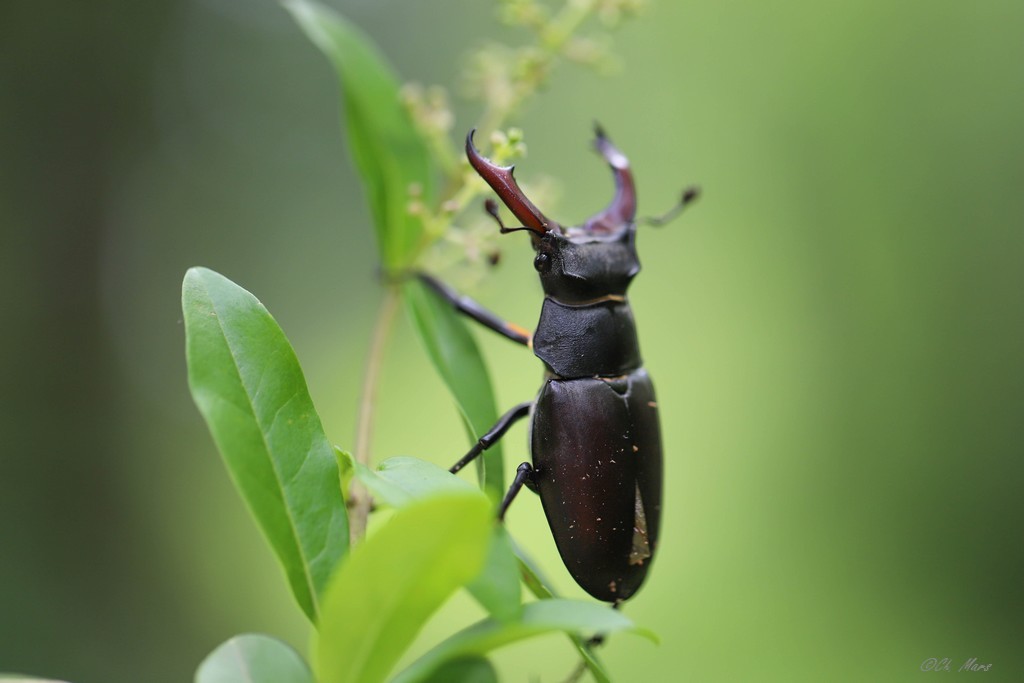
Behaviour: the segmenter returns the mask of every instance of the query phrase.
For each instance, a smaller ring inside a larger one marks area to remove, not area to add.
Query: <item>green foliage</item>
[[[274,319],[255,297],[216,272],[194,267],[185,276],[182,295],[190,389],[235,483],[281,562],[298,603],[313,622],[317,620],[319,599],[332,572],[348,547],[348,525],[337,462],[307,390],[306,383],[292,348]]]
[[[345,120],[353,161],[363,180],[367,199],[373,213],[383,268],[396,276],[412,268],[424,245],[424,213],[432,203],[433,176],[426,142],[420,137],[402,103],[397,82],[388,64],[364,35],[337,13],[310,0],[288,0],[285,5],[309,37],[330,59],[339,77],[345,105]],[[478,347],[464,324],[448,306],[413,282],[403,287],[403,298],[416,329],[434,365],[454,397],[473,441],[496,421],[498,414],[488,373]],[[496,446],[489,455],[489,467],[480,460],[486,486],[495,498],[504,490],[503,458],[500,446]]]
[[[411,318],[433,364],[455,398],[470,433],[470,440],[474,441],[494,424],[498,417],[491,381],[477,344],[453,309],[418,281],[412,281],[403,286],[403,295]],[[500,443],[489,448],[486,458],[477,458],[484,487],[493,498],[499,499],[504,491],[503,454]]]
[[[518,564],[512,549],[510,538],[504,526],[497,524],[493,527],[484,569],[467,587],[476,600],[497,620],[504,622],[517,619],[522,613],[520,578]]]
[[[456,634],[430,651],[395,678],[393,683],[417,683],[426,680],[430,673],[443,661],[469,656],[482,656],[499,647],[530,637],[554,631],[611,633],[628,630],[656,641],[650,632],[632,627],[632,622],[620,613],[598,604],[571,600],[552,599],[531,603],[525,606],[521,618],[503,623],[493,619],[484,620]]]
[[[386,526],[369,539],[341,566],[327,593],[314,655],[318,679],[323,683],[373,683],[383,681],[429,616],[457,589],[476,576],[484,565],[489,530],[493,523],[493,513],[487,498],[476,492],[439,495],[413,503],[399,511]]]
[[[473,492],[477,490],[472,485],[431,463],[407,456],[400,456],[386,460],[374,471],[359,463],[355,464],[356,475],[372,494],[379,503],[396,508],[402,507],[416,500],[435,496],[440,494]]]
[[[243,634],[232,638],[219,646],[201,663],[196,672],[195,683],[313,683],[312,674],[300,655],[287,645],[276,639],[261,634]]]
[[[497,683],[499,679],[494,667],[485,657],[468,657],[449,661],[439,667],[426,679],[427,683],[451,683],[455,681],[462,683]]]
[[[401,456],[385,460],[375,472],[359,464],[355,465],[357,475],[378,502],[397,508],[428,497],[475,490],[463,480],[432,464],[415,458]],[[508,535],[503,526],[495,524],[492,530],[483,571],[466,586],[469,591],[488,612],[498,619],[506,620],[516,618],[521,610],[521,595],[518,566]]]
[[[493,617],[447,641],[404,674],[424,681],[449,664],[467,676],[486,677],[489,669],[479,659],[497,646],[553,630],[622,629],[630,622],[602,605],[569,601],[552,602],[557,614],[520,603],[517,566],[506,531],[494,522],[494,510],[487,498],[459,478],[431,464],[410,457],[389,458],[374,472],[328,445],[310,401],[294,354],[273,318],[252,295],[214,272],[197,268],[188,272],[183,289],[190,386],[236,484],[276,550],[290,578],[298,575],[310,583],[292,581],[298,600],[314,606],[320,632],[315,651],[318,679],[324,683],[384,680],[429,616],[458,588],[465,585]],[[287,647],[263,636],[243,636],[224,644],[208,657],[197,673],[197,683],[272,680],[262,677],[271,672],[284,682],[307,673],[303,664]],[[321,599],[321,557],[307,562],[312,544],[320,543],[337,558],[348,545],[339,473],[350,470],[384,503],[400,509],[393,519],[342,562]],[[586,661],[601,681],[607,679],[594,659]],[[333,536],[325,539],[322,530],[333,529]],[[302,592],[310,584],[319,590]]]
[[[284,4],[308,36],[328,57],[338,73],[344,98],[347,138],[354,162],[364,182],[368,201],[375,223],[382,264],[388,271],[399,272],[411,265],[420,247],[423,230],[422,220],[407,209],[412,201],[430,201],[433,195],[433,179],[426,145],[416,132],[399,98],[399,85],[391,69],[369,39],[340,15],[321,5],[305,0],[287,0]]]
[[[509,538],[509,543],[517,559],[522,582],[535,597],[541,600],[548,600],[558,598],[557,593],[550,588],[550,583],[544,578],[542,573],[528,555]],[[579,654],[583,663],[598,683],[610,683],[610,678],[594,651],[583,637],[575,633],[567,633],[569,639]]]

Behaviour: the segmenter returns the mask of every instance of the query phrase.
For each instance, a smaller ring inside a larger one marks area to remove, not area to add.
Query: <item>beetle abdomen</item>
[[[531,432],[535,480],[560,555],[575,580],[593,597],[610,602],[628,599],[642,584],[656,547],[660,520],[662,455],[653,385],[642,367],[619,379],[549,379],[541,390],[534,409]]]

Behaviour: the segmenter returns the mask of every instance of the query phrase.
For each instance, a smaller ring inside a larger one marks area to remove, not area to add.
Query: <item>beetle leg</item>
[[[585,645],[589,648],[599,647],[606,641],[607,635],[606,633],[598,633],[585,641]],[[617,599],[611,606],[613,610],[619,611],[623,602],[621,599]]]
[[[502,437],[513,424],[528,414],[534,402],[528,401],[516,406],[503,415],[493,427],[479,439],[477,443],[456,463],[450,469],[450,473],[456,473],[472,461]]]
[[[534,472],[533,468],[529,462],[523,462],[518,466],[516,475],[501,504],[498,511],[498,517],[499,521],[503,521],[507,509],[518,494],[526,482],[531,480]]]
[[[537,475],[537,471],[535,468],[533,476],[525,480],[524,484],[526,488],[536,495],[539,495],[539,490],[536,479]]]
[[[516,324],[505,321],[484,308],[477,301],[458,293],[450,287],[434,277],[424,273],[417,273],[417,277],[453,306],[460,312],[496,332],[515,342],[528,346],[532,343],[530,331]]]

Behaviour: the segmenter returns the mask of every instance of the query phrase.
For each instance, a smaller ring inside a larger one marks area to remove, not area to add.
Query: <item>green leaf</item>
[[[206,421],[235,484],[280,561],[298,603],[311,620],[317,622],[319,599],[334,569],[347,550],[349,534],[347,516],[335,454],[324,433],[295,354],[275,320],[254,296],[217,273],[199,267],[188,270],[182,286],[189,382],[193,397]]]
[[[472,485],[436,465],[413,457],[401,456],[384,460],[376,472],[359,463],[355,464],[356,475],[378,502],[397,508],[403,507],[417,500],[453,493],[479,492]],[[466,588],[491,615],[500,620],[516,619],[521,610],[520,576],[517,561],[510,544],[510,539],[504,527],[495,523],[491,534],[484,569]]]
[[[261,634],[243,634],[232,638],[222,644],[203,660],[196,672],[195,683],[314,683],[310,670],[299,654],[286,644],[276,639]]]
[[[0,682],[7,683],[65,683],[65,682],[52,679],[46,679],[30,676],[18,674],[14,674],[0,673]]]
[[[355,461],[351,453],[344,450],[337,446],[333,446],[334,452],[339,469],[339,473],[341,485],[341,490],[344,492],[350,490],[351,481],[354,475]]]
[[[382,262],[386,270],[396,273],[409,266],[420,246],[423,230],[421,219],[409,214],[410,188],[415,185],[421,188],[423,200],[429,203],[433,195],[433,180],[427,146],[417,132],[399,97],[399,84],[390,67],[367,36],[335,11],[310,0],[285,0],[284,5],[314,44],[330,59],[338,74],[343,94],[348,144],[356,167],[362,178],[376,229]]]
[[[489,501],[477,491],[432,497],[413,503],[397,511],[387,524],[355,549],[333,578],[325,596],[319,634],[316,641],[314,659],[320,683],[375,683],[383,681],[429,617],[450,595],[478,574],[483,566],[493,515]]]
[[[498,523],[493,528],[484,569],[467,587],[476,600],[498,621],[510,621],[519,617],[522,611],[519,565],[510,544],[510,538],[504,526]]]
[[[628,618],[606,605],[574,600],[550,599],[531,603],[525,606],[520,620],[503,623],[493,619],[484,620],[452,636],[434,648],[393,679],[393,683],[411,683],[424,681],[445,661],[471,656],[482,656],[499,647],[531,637],[555,631],[598,633],[606,634],[618,631],[630,631],[653,639],[653,634],[645,630],[636,628]]]
[[[490,661],[481,657],[468,657],[449,661],[443,664],[427,679],[425,683],[498,683],[499,679],[496,671]]]
[[[550,583],[543,575],[536,563],[510,538],[510,545],[517,558],[521,579],[533,595],[539,599],[545,600],[559,597],[550,587]],[[593,648],[589,647],[585,639],[574,633],[567,633],[568,637],[597,683],[611,683],[611,679],[595,653]]]
[[[513,552],[518,561],[521,579],[534,596],[540,599],[547,599],[560,597],[549,587],[551,583],[544,575],[534,560],[528,556],[516,542],[509,536],[509,542]]]
[[[474,487],[446,470],[428,462],[410,456],[397,456],[386,460],[380,464],[377,471],[373,471],[361,464],[356,463],[356,475],[377,501],[393,507],[402,507],[416,500],[421,500],[432,496],[453,493],[477,492]]]
[[[497,420],[498,416],[492,387],[487,369],[476,343],[463,322],[457,315],[453,307],[417,280],[411,280],[403,286],[403,296],[408,312],[432,362],[453,395],[468,428],[471,444],[489,430]],[[501,444],[497,443],[477,459],[485,488],[494,501],[500,500],[505,492],[503,459]],[[462,454],[453,454],[453,462]]]

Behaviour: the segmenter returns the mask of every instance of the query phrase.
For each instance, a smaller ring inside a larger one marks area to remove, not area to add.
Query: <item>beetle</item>
[[[532,462],[523,462],[499,508],[500,519],[524,485],[538,493],[561,558],[575,581],[594,598],[617,605],[635,595],[648,573],[659,539],[662,498],[662,452],[657,404],[652,381],[642,365],[635,322],[626,291],[641,267],[636,252],[636,193],[629,161],[596,125],[594,147],[612,169],[616,188],[612,203],[579,226],[566,227],[546,217],[525,195],[513,176],[514,166],[500,167],[481,155],[473,143],[474,130],[466,136],[466,154],[471,165],[523,225],[509,228],[501,221],[495,201],[487,200],[486,210],[497,220],[502,233],[529,232],[545,300],[534,334],[497,316],[428,274],[419,273],[420,279],[463,314],[529,349],[544,363],[544,382],[537,396],[510,409],[450,470],[456,473],[501,438],[515,422],[530,416],[529,442]],[[661,224],[698,196],[698,189],[690,187],[672,212],[651,222]]]

